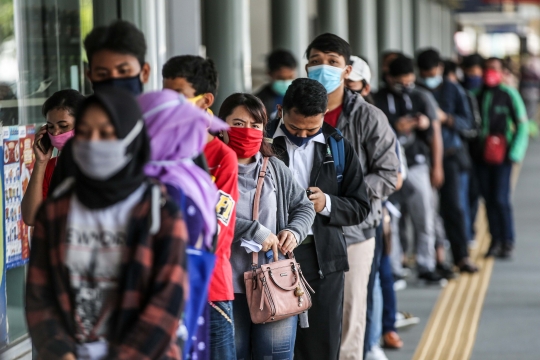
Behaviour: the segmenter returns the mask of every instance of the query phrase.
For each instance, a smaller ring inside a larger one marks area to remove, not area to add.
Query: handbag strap
[[[254,196],[252,216],[252,220],[259,220],[259,211],[260,199],[263,185],[267,170],[269,159],[268,157],[264,157],[261,169],[258,177],[255,195]],[[258,267],[258,252],[252,252],[252,266]]]

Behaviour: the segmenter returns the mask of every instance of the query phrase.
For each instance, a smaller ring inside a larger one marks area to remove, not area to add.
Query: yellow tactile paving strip
[[[494,259],[484,259],[484,255],[488,249],[490,240],[484,208],[482,207],[479,214],[477,226],[477,236],[478,246],[470,252],[471,259],[480,267],[481,271],[474,275],[462,275],[456,280],[450,281],[441,293],[412,360],[468,360],[471,355],[482,309],[492,272]]]

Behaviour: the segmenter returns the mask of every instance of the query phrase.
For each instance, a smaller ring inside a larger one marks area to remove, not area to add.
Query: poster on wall
[[[0,349],[7,345],[8,336],[7,331],[7,307],[5,271],[6,270],[5,265],[5,237],[0,238]],[[3,194],[3,181],[0,181],[0,194]],[[3,221],[0,221],[0,234],[3,234]],[[0,178],[4,179],[3,178],[2,173],[3,167],[0,167]],[[3,142],[0,142],[0,152],[3,148]],[[0,203],[3,207],[3,195]]]
[[[19,136],[20,158],[21,180],[20,178],[21,188],[21,202],[22,198],[26,192],[35,164],[35,155],[33,151],[33,147],[35,139],[35,126],[33,125],[19,126]],[[22,219],[22,214],[19,218],[21,232],[22,254],[22,258],[24,262],[28,262],[30,250],[30,245],[33,228],[26,225]]]
[[[17,267],[25,263],[23,256],[23,250],[20,225],[21,221],[21,202],[22,198],[20,157],[19,138],[19,126],[3,127],[3,146],[4,168],[4,225],[6,261],[6,269]]]

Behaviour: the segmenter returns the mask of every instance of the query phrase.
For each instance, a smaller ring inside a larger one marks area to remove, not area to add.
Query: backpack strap
[[[333,134],[333,135],[329,137],[329,143],[336,170],[338,185],[342,185],[341,184],[343,180],[343,175],[345,168],[345,148],[342,134],[340,130],[336,129],[337,134]]]

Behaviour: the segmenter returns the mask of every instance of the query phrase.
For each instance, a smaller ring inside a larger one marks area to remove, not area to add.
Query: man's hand
[[[281,248],[281,252],[285,255],[289,252],[292,252],[298,245],[297,241],[293,233],[287,230],[282,230],[277,236],[279,240],[279,247]]]
[[[61,359],[62,360],[77,360],[76,356],[72,353],[68,353],[64,355]]]
[[[266,253],[267,251],[272,250],[274,255],[274,261],[278,261],[278,250],[279,240],[277,236],[272,233],[270,233],[266,239],[265,239],[261,245],[262,247],[262,251]]]
[[[418,121],[418,126],[417,126],[419,130],[426,130],[428,129],[430,125],[430,121],[428,117],[427,116],[423,114],[419,114],[417,117]]]
[[[315,211],[318,213],[322,211],[325,208],[326,204],[326,197],[324,193],[317,187],[309,187],[308,190],[309,190],[313,193],[307,198],[314,204]]]
[[[407,134],[409,133],[418,126],[418,122],[415,117],[407,116],[403,116],[405,117],[400,117],[394,126],[396,130],[398,133]]]
[[[448,115],[443,111],[439,108],[437,108],[437,116],[439,120],[442,124],[444,124],[446,123],[448,119]]]
[[[431,169],[431,175],[430,177],[432,186],[437,189],[440,189],[444,183],[444,171],[442,166],[436,166]]]

